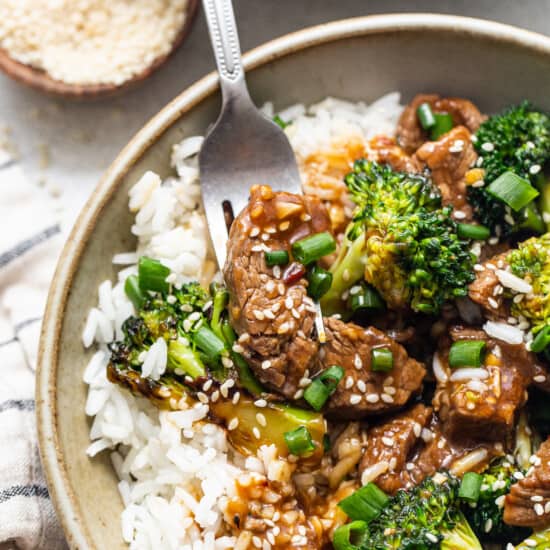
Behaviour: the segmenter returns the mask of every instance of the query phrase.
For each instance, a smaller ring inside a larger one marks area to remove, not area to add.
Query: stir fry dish
[[[307,174],[303,196],[277,191],[277,182],[260,182],[251,188],[247,207],[237,215],[230,228],[225,266],[208,288],[195,281],[176,281],[167,265],[143,255],[137,273],[126,278],[125,291],[135,310],[124,322],[122,336],[110,344],[109,380],[147,399],[160,409],[174,411],[200,404],[208,407],[208,419],[224,429],[232,451],[243,458],[271,456],[273,465],[262,484],[244,484],[224,508],[224,529],[238,537],[244,530],[251,534],[250,547],[355,550],[505,549],[550,548],[550,177],[550,116],[526,101],[487,117],[469,100],[421,93],[401,114],[395,136],[376,135],[363,147],[351,146],[342,157],[324,159],[338,192],[326,198],[315,192],[315,171]],[[323,332],[315,318],[322,311]],[[292,119],[278,123],[292,127]]]

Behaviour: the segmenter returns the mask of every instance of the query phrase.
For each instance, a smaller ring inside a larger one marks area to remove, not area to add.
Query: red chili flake
[[[295,283],[299,281],[306,273],[306,269],[304,265],[300,263],[294,262],[287,267],[283,273],[282,279],[286,285],[290,285]]]

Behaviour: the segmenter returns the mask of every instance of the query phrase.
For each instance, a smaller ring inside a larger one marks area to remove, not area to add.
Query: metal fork
[[[259,111],[252,101],[247,88],[241,55],[237,29],[231,0],[202,0],[218,70],[222,95],[222,110],[217,120],[207,133],[199,155],[199,160],[202,198],[212,241],[220,269],[224,267],[228,234],[225,214],[229,208],[235,216],[247,205],[249,188],[255,184],[269,184],[276,190],[300,194],[301,190],[301,181],[294,153],[283,130]],[[324,342],[324,330],[320,308],[317,307],[316,326],[320,342]]]

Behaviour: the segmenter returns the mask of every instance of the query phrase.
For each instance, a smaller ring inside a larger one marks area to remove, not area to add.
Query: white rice
[[[491,337],[501,340],[510,344],[522,344],[524,337],[524,333],[520,328],[500,322],[487,321],[483,326],[484,331]]]
[[[262,447],[258,456],[245,459],[229,448],[224,430],[206,421],[207,405],[180,403],[184,410],[171,412],[159,411],[144,399],[136,397],[108,381],[106,375],[109,353],[106,344],[123,336],[121,327],[124,320],[133,313],[133,306],[124,293],[124,280],[137,271],[136,263],[141,254],[156,258],[171,269],[170,282],[177,287],[195,279],[205,284],[214,277],[216,269],[211,252],[205,220],[201,209],[197,154],[204,138],[195,135],[174,146],[171,160],[177,174],[163,181],[154,173],[147,171],[129,192],[129,208],[136,216],[131,230],[138,242],[136,251],[119,251],[112,260],[115,265],[124,266],[115,282],[105,281],[98,288],[98,306],[89,311],[82,334],[83,345],[88,348],[95,344],[97,350],[84,370],[83,379],[89,387],[85,413],[93,419],[90,436],[92,442],[87,451],[90,457],[109,448],[112,463],[119,479],[119,490],[124,506],[121,521],[122,536],[131,549],[203,550],[235,548],[236,538],[225,533],[223,526],[223,510],[228,498],[235,496],[235,480],[248,470],[269,478],[277,471],[274,450]],[[294,106],[281,113],[283,119],[294,119],[287,131],[292,144],[300,157],[329,146],[332,140],[349,134],[366,139],[381,133],[393,135],[401,109],[397,92],[385,96],[369,106],[330,98],[306,109],[303,105]],[[166,369],[166,343],[159,339],[143,358],[142,371],[157,380]]]

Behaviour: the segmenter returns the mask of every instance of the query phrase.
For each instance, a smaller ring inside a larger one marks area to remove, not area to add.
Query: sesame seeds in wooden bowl
[[[80,59],[75,55],[63,58],[62,53],[52,49],[58,58],[50,56],[51,48],[45,48],[45,59],[39,59],[39,46],[30,43],[28,56],[18,52],[14,55],[0,44],[0,70],[13,79],[30,87],[48,94],[78,100],[85,100],[111,96],[132,88],[145,80],[156,70],[166,62],[188,35],[197,11],[198,0],[182,0],[182,13],[179,20],[172,22],[179,27],[172,30],[173,37],[168,42],[157,44],[151,51],[141,52],[135,48],[140,39],[136,37],[133,43],[123,43],[128,37],[132,38],[130,32],[139,33],[139,27],[125,34],[126,28],[121,28],[119,34],[122,44],[116,43],[117,33],[111,29],[107,38],[115,56],[117,47],[122,47],[122,53],[117,61],[120,69],[108,67],[106,63],[102,63],[100,55],[95,55],[101,48],[94,48],[94,43],[90,42]],[[102,29],[96,27],[92,36],[96,43],[102,45],[104,36],[100,35]],[[48,65],[55,67],[55,75],[45,69]],[[0,9],[0,21],[4,15],[1,9],[11,10],[9,6]],[[106,3],[106,9],[110,10],[114,4]],[[158,8],[162,7],[163,0],[158,0]],[[89,20],[82,24],[89,28]],[[96,4],[103,4],[102,0],[96,0]],[[82,17],[82,13],[77,13],[75,17]],[[81,26],[77,20],[74,25]],[[47,39],[53,40],[50,34]],[[134,52],[134,59],[130,56]]]

